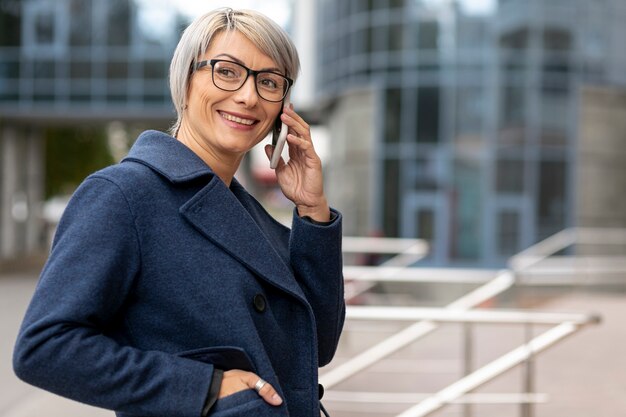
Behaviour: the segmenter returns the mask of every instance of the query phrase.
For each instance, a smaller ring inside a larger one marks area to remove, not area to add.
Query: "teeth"
[[[244,119],[225,113],[220,113],[222,117],[226,119],[227,120],[241,124],[248,125],[252,125],[254,122],[254,120],[248,119]]]

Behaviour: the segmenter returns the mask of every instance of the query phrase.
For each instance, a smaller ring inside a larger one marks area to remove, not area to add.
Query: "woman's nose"
[[[236,100],[243,103],[248,107],[252,107],[258,102],[259,98],[256,88],[256,81],[253,75],[249,76],[240,89],[235,92],[236,96]]]

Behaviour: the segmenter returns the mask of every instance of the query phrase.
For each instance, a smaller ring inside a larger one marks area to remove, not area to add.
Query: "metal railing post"
[[[524,362],[523,373],[523,388],[527,394],[532,394],[534,391],[534,380],[535,374],[534,370],[535,362],[535,355],[531,347],[530,342],[533,337],[533,328],[532,323],[526,323],[524,327],[525,331],[525,341],[528,351],[527,357]],[[520,403],[520,413],[521,417],[533,417],[534,413],[534,406],[529,403]]]
[[[464,358],[463,359],[464,367],[463,372],[463,376],[466,377],[472,373],[474,367],[473,362],[474,350],[473,329],[473,325],[470,323],[464,323],[463,326],[463,354]],[[466,403],[463,407],[463,413],[464,417],[472,417],[473,413],[472,407],[471,403]]]

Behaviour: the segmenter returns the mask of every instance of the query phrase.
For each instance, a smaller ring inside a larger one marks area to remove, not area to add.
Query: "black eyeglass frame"
[[[204,60],[196,63],[195,69],[198,70],[209,65],[211,68],[211,75],[213,84],[220,90],[232,92],[238,90],[243,87],[250,75],[253,75],[255,83],[255,89],[260,98],[269,102],[280,102],[284,100],[288,93],[294,82],[292,79],[283,74],[277,72],[265,70],[253,70],[238,62],[222,59],[212,59],[208,60]],[[231,90],[220,87],[215,83],[214,76],[214,65],[220,62],[225,62],[238,65],[246,71],[246,77],[238,88]],[[281,76],[287,80],[287,87],[283,93],[283,96],[278,100],[269,100],[266,98],[259,92],[256,78],[259,73],[269,73]]]

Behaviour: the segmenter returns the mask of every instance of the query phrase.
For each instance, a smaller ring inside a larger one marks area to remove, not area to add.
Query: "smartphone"
[[[280,117],[282,114],[282,108],[275,122],[272,132],[272,144],[274,148],[271,156],[270,163],[270,168],[275,170],[281,157],[282,151],[286,142],[287,132],[288,134],[288,128],[285,123],[282,122]],[[283,107],[289,105],[287,97],[284,102]]]

